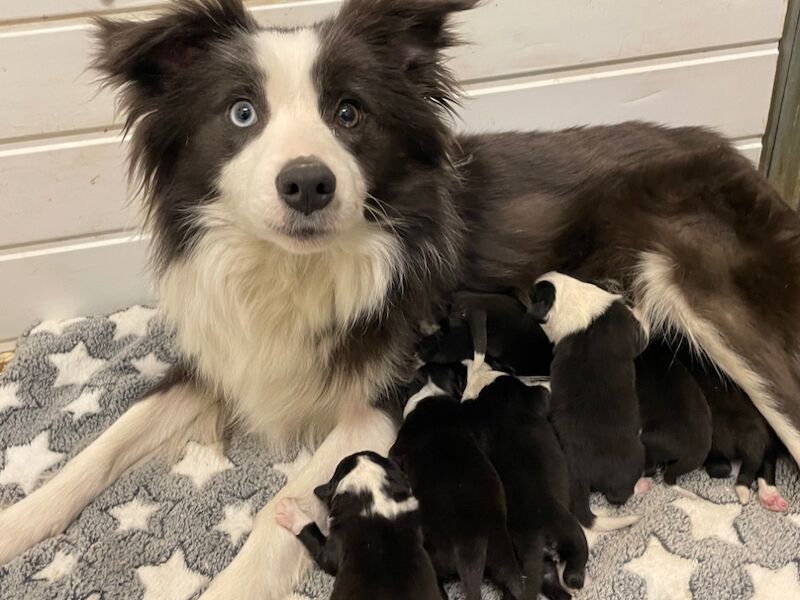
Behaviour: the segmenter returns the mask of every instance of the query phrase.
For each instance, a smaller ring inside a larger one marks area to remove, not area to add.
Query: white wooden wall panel
[[[634,0],[572,1],[560,4],[592,7],[588,14],[595,14],[597,4],[605,7],[605,27],[599,27],[600,13],[585,23],[576,23],[570,11],[556,10],[554,2],[543,2],[552,7],[547,11],[519,8],[520,4],[538,5],[527,0],[497,0],[469,16],[469,27],[476,28],[477,39],[456,54],[452,65],[465,82],[477,78],[496,78],[504,74],[545,70],[568,66],[613,62],[636,56],[650,56],[727,45],[734,39],[728,29],[718,26],[713,18],[699,21],[693,18],[696,9],[679,10],[678,6],[695,6],[688,0],[674,0],[653,3]],[[0,103],[5,108],[0,113],[0,140],[48,133],[101,128],[114,122],[114,98],[109,92],[97,90],[95,74],[87,69],[92,43],[87,22],[67,26],[15,27],[0,35]],[[702,0],[704,6],[726,5],[730,9],[738,7],[736,23],[751,34],[741,40],[743,44],[779,39],[781,20],[773,18],[785,0]],[[330,13],[338,3],[326,0],[319,2],[304,2],[261,7],[255,11],[261,21],[282,25],[313,22]],[[630,21],[643,23],[640,29],[632,28],[638,41],[628,43]],[[664,21],[669,24],[669,35],[654,33]],[[537,42],[558,35],[559,42]],[[753,30],[744,27],[750,22],[757,24]]]
[[[674,124],[703,124],[736,138],[736,146],[754,162],[759,159],[786,0],[489,0],[478,10],[466,14],[460,26],[463,36],[474,43],[456,51],[452,64],[468,90],[461,129],[550,128],[639,118]],[[0,283],[15,293],[0,312],[0,345],[37,319],[104,311],[149,298],[145,275],[145,243],[122,232],[137,222],[136,208],[128,206],[123,154],[111,95],[97,92],[86,67],[90,52],[87,16],[133,10],[142,17],[165,0],[8,0],[0,9]],[[339,0],[250,0],[256,17],[264,24],[289,25],[312,22],[334,12]]]
[[[590,123],[609,124],[630,120],[651,120],[671,125],[708,125],[733,138],[758,135],[765,131],[778,50],[770,46],[735,54],[725,53],[679,60],[653,61],[643,65],[609,70],[594,69],[586,73],[538,77],[490,86],[470,86],[465,104],[464,129],[486,131],[511,129],[560,128]],[[747,85],[742,85],[742,72],[747,72]]]

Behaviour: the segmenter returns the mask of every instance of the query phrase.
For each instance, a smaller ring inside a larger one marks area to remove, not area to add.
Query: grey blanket
[[[182,600],[198,596],[210,578],[230,562],[248,535],[254,514],[309,457],[305,450],[294,457],[273,457],[247,436],[234,436],[224,456],[213,449],[191,442],[176,465],[157,459],[128,473],[90,505],[64,535],[45,541],[0,570],[0,599],[157,599]],[[680,480],[681,487],[694,493],[685,495],[661,485],[645,495],[636,497],[618,513],[642,513],[641,520],[626,531],[592,536],[588,586],[576,597],[583,599],[622,599],[681,600],[685,598],[775,600],[800,599],[800,483],[794,466],[779,464],[778,485],[791,504],[785,516],[768,512],[755,501],[741,507],[729,481],[713,481],[700,471]],[[113,315],[37,325],[20,339],[16,357],[0,380],[0,506],[21,499],[92,440],[153,385],[176,356],[173,341],[151,308],[133,307]],[[325,598],[330,591],[331,579],[315,571],[297,592],[296,599]],[[597,499],[597,511],[613,513]],[[458,586],[451,586],[452,598],[459,598]],[[486,598],[498,597],[487,587]]]

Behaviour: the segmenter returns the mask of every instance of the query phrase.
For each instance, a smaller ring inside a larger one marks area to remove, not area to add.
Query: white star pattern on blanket
[[[10,384],[7,384],[0,387],[0,414],[7,410],[23,406],[17,395],[18,386],[15,382]]]
[[[678,556],[666,550],[657,537],[653,536],[649,539],[645,552],[641,556],[632,560],[625,566],[626,570],[641,577],[646,583],[648,600],[692,600],[692,595],[689,584],[695,567],[694,561]]]
[[[103,392],[102,388],[97,388],[84,390],[78,398],[72,402],[66,405],[61,409],[62,411],[72,413],[72,417],[75,422],[84,416],[98,413],[100,409],[99,400]]]
[[[150,378],[157,378],[162,376],[168,369],[170,365],[161,361],[152,353],[140,359],[136,359],[132,361],[133,366],[144,376]]]
[[[741,504],[717,504],[699,497],[694,498],[682,497],[671,503],[686,513],[690,520],[692,533],[695,540],[699,540],[711,537],[715,537],[731,544],[740,544],[741,541],[734,527],[734,521],[741,513]]]
[[[45,321],[39,324],[31,330],[30,335],[42,333],[49,333],[55,335],[62,335],[66,329],[75,324],[80,323],[86,320],[85,316],[63,320],[51,320]]]
[[[238,504],[225,506],[224,511],[224,519],[214,528],[227,534],[230,539],[232,545],[236,547],[243,536],[251,532],[253,525],[253,515],[252,506],[248,503],[244,502]]]
[[[81,341],[69,352],[57,354],[53,354],[48,357],[51,363],[57,368],[58,372],[54,387],[59,387],[69,385],[83,385],[87,383],[94,374],[106,364],[105,360],[97,359],[91,356],[88,352],[84,342]]]
[[[208,578],[191,570],[186,564],[183,551],[178,549],[172,555],[167,562],[157,565],[148,565],[137,568],[136,570],[144,591],[143,600],[186,600],[191,597],[206,584]]]
[[[33,575],[33,579],[45,580],[51,583],[56,582],[73,573],[78,563],[78,559],[72,555],[62,551],[58,551],[50,563],[43,569]]]
[[[147,333],[147,329],[151,319],[156,313],[155,309],[150,308],[138,305],[135,305],[127,309],[111,315],[109,318],[115,325],[114,341],[119,340],[129,336],[144,337]]]
[[[137,496],[129,502],[116,506],[109,510],[108,513],[118,521],[117,531],[122,532],[134,530],[147,530],[149,526],[149,519],[159,510],[160,505],[156,503],[150,503],[141,499]]]
[[[800,598],[800,584],[798,580],[798,567],[796,563],[789,563],[780,569],[774,570],[751,564],[745,567],[754,585],[754,595],[748,600],[787,600]]]
[[[49,432],[45,430],[27,444],[19,446],[13,446],[6,449],[5,454],[5,465],[0,474],[0,484],[17,484],[27,495],[33,490],[45,471],[59,463],[64,456],[63,454],[51,451],[49,447]]]
[[[227,458],[214,448],[194,442],[188,442],[183,459],[172,468],[173,473],[189,477],[198,489],[203,488],[206,483],[216,475],[234,466]]]

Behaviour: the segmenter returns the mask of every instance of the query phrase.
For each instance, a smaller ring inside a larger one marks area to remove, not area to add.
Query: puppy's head
[[[337,467],[331,480],[315,489],[314,493],[331,511],[332,516],[353,507],[357,508],[359,515],[363,517],[377,516],[389,519],[394,519],[403,514],[417,510],[418,504],[412,493],[406,476],[394,462],[373,452],[360,452],[343,459]]]
[[[533,316],[542,324],[542,328],[552,343],[556,344],[566,336],[587,329],[595,319],[605,312],[616,301],[621,301],[621,296],[609,292],[597,286],[557,272],[550,272],[539,278],[532,291],[532,305],[530,309]]]
[[[307,28],[283,29],[261,27],[238,0],[177,0],[159,17],[149,22],[98,20],[96,32],[99,45],[95,65],[108,83],[121,89],[121,104],[133,134],[132,167],[142,182],[162,261],[188,250],[199,235],[215,227],[232,227],[253,239],[268,241],[293,254],[321,251],[333,244],[377,227],[394,232],[389,221],[405,208],[391,205],[390,192],[413,178],[409,171],[445,165],[452,138],[445,116],[455,97],[455,82],[443,64],[441,51],[456,42],[448,27],[449,14],[472,7],[477,0],[348,0],[337,17]]]

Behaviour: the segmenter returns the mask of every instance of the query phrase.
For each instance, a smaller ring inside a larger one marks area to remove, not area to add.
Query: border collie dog
[[[285,597],[310,562],[295,538],[275,522],[275,504],[282,497],[313,498],[313,487],[328,479],[341,459],[359,450],[389,451],[397,427],[385,410],[411,364],[417,324],[454,289],[493,292],[531,288],[538,276],[555,269],[590,279],[615,279],[652,330],[675,330],[745,391],[796,459],[800,453],[800,220],[744,157],[719,136],[699,128],[669,129],[638,123],[546,133],[454,134],[447,112],[457,99],[457,87],[444,62],[444,50],[455,43],[448,16],[476,5],[478,0],[345,0],[337,16],[308,27],[283,29],[259,26],[239,0],[175,0],[153,21],[99,20],[97,66],[109,84],[120,89],[120,106],[127,116],[133,171],[141,184],[153,237],[154,276],[164,316],[176,330],[184,364],[38,490],[0,514],[0,563],[7,562],[41,540],[64,531],[83,508],[130,466],[189,437],[210,437],[234,421],[280,448],[306,441],[317,448],[309,465],[255,518],[254,529],[234,561],[212,581],[203,598],[273,599]]]
[[[570,482],[570,503],[572,511],[584,527],[592,527],[596,518],[590,507],[590,491],[600,491],[613,504],[624,504],[634,492],[645,468],[645,449],[640,439],[641,424],[637,394],[634,360],[647,346],[647,336],[632,312],[618,296],[591,284],[560,273],[552,272],[541,277],[534,287],[532,312],[539,319],[548,338],[555,344],[550,383],[552,392],[550,418],[566,455]]]
[[[330,534],[327,538],[293,498],[282,499],[276,512],[276,521],[299,539],[322,570],[336,577],[331,600],[417,600],[441,600],[447,596],[439,588],[431,560],[424,548],[419,515],[419,505],[404,474],[391,461],[372,452],[362,452],[345,458],[338,466],[331,480],[315,489],[315,494],[329,510]]]

